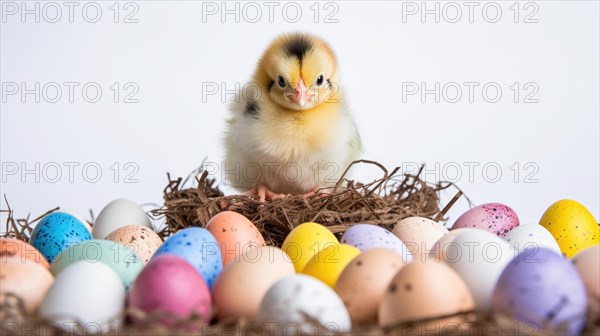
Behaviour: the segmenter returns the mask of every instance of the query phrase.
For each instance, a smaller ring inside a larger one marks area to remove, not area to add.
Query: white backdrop
[[[339,58],[342,85],[361,133],[365,149],[363,157],[379,161],[391,168],[402,165],[409,172],[426,162],[428,181],[454,180],[475,203],[500,202],[513,206],[523,222],[537,222],[545,209],[557,199],[572,198],[584,203],[598,219],[600,202],[599,155],[599,5],[598,1],[474,2],[422,2],[359,1],[331,2],[237,2],[149,1],[119,2],[25,2],[2,1],[1,44],[1,190],[18,216],[35,215],[58,205],[87,217],[89,208],[97,214],[109,200],[124,197],[143,203],[160,203],[168,171],[174,176],[185,176],[205,159],[217,163],[223,159],[222,137],[232,90],[248,81],[259,57],[269,41],[281,33],[299,30],[319,34],[331,43]],[[378,176],[378,171],[370,166],[354,170],[354,177],[364,182]],[[462,200],[450,214],[451,220],[468,207]],[[443,196],[445,202],[454,194],[454,189]]]

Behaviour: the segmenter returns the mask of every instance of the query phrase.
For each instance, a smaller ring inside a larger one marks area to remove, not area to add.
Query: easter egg
[[[144,264],[147,264],[155,252],[163,243],[159,236],[152,230],[146,227],[137,225],[128,225],[117,229],[109,234],[106,238],[106,240],[113,241],[125,246],[136,254]]]
[[[558,243],[563,254],[570,258],[586,248],[600,243],[600,228],[593,216],[583,205],[576,201],[565,199],[556,202],[549,207],[540,219],[540,224],[550,232]]]
[[[92,234],[95,239],[104,239],[112,232],[121,227],[129,225],[138,225],[147,227],[152,230],[153,228],[150,220],[140,205],[128,199],[116,199],[105,206],[98,215],[92,228]]]
[[[539,329],[554,329],[563,334],[575,335],[580,333],[585,323],[587,300],[585,288],[574,266],[560,254],[544,248],[538,249],[527,249],[518,255],[508,265],[500,277],[493,294],[493,313],[498,316],[507,316],[515,319],[523,323],[535,325]]]
[[[41,219],[32,232],[29,243],[37,249],[45,258],[50,264],[58,254],[69,246],[77,244],[84,241],[91,240],[92,236],[83,223],[73,216],[69,214],[61,212],[53,212]]]
[[[21,259],[28,259],[40,264],[43,268],[49,269],[50,266],[48,262],[45,258],[39,251],[29,244],[25,242],[18,239],[4,238],[0,238],[0,260],[3,260],[9,257],[15,257]]]
[[[336,245],[339,243],[337,239],[329,229],[319,224],[311,222],[307,222],[299,225],[292,230],[286,237],[281,248],[291,259],[294,265],[296,272],[301,272],[309,261],[316,254],[325,248],[332,245]]]
[[[356,224],[349,228],[341,237],[340,242],[356,247],[362,252],[376,248],[387,248],[397,253],[404,258],[405,262],[408,262],[412,260],[412,256],[403,242],[391,232],[383,228],[376,225],[366,224]]]
[[[260,305],[257,320],[261,325],[273,327],[275,335],[296,333],[295,334],[311,335],[322,328],[331,333],[342,333],[349,332],[352,327],[350,317],[341,299],[332,289],[317,279],[302,274],[298,274],[283,278],[274,284],[265,295]]]
[[[217,307],[217,315],[219,319],[230,318],[245,318],[254,319],[258,312],[261,301],[270,287],[279,280],[287,276],[295,274],[295,269],[288,256],[281,249],[271,246],[249,248],[237,261],[233,261],[223,271],[217,279],[213,288],[214,301]]]
[[[575,266],[586,288],[588,296],[588,316],[600,317],[600,244],[589,247],[580,252],[572,258],[572,262]]]
[[[207,224],[207,228],[215,238],[219,245],[223,261],[223,266],[239,258],[242,253],[248,249],[266,245],[264,239],[259,231],[251,221],[242,215],[232,211],[223,211],[212,217]]]
[[[130,307],[138,309],[150,314],[160,312],[166,316],[160,318],[160,322],[167,326],[173,326],[176,322],[175,317],[181,319],[187,319],[193,314],[200,316],[207,323],[211,317],[211,298],[208,286],[200,274],[186,261],[175,255],[165,254],[152,259],[143,270],[133,284],[128,295],[128,303]]]
[[[514,228],[505,235],[503,239],[508,242],[511,247],[517,254],[521,252],[526,248],[538,248],[543,247],[554,251],[559,254],[561,253],[559,245],[549,231],[542,226],[537,224],[528,224],[526,225],[520,225]]]
[[[331,287],[334,287],[337,280],[344,269],[352,260],[361,253],[360,250],[353,246],[345,244],[338,244],[334,245],[330,245],[319,252],[308,262],[302,273],[312,276],[322,281]]]
[[[377,324],[377,314],[379,305],[388,286],[394,276],[405,264],[402,256],[392,250],[384,248],[375,248],[363,252],[349,263],[341,274],[334,287],[335,290],[343,301],[350,315],[353,326]]]
[[[52,263],[50,269],[53,274],[57,275],[72,264],[79,261],[83,260],[95,263],[99,262],[108,265],[119,277],[127,290],[143,268],[144,264],[137,256],[134,252],[122,245],[112,241],[104,240],[90,240],[69,247],[61,252]]]
[[[500,237],[502,237],[515,227],[519,225],[519,218],[513,209],[506,205],[499,203],[489,203],[474,207],[464,213],[457,219],[451,229],[464,228],[478,228],[492,233]]]
[[[107,331],[109,327],[120,323],[121,315],[125,302],[125,288],[120,278],[110,267],[103,263],[82,260],[74,263],[57,275],[54,282],[47,292],[38,310],[38,316],[65,330],[72,332],[73,328],[95,328],[92,330]]]
[[[400,270],[392,279],[384,294],[378,310],[379,325],[384,327],[391,326],[404,322],[439,318],[445,316],[472,310],[474,306],[474,302],[467,286],[458,274],[445,264],[432,261],[428,261],[421,263],[410,263],[404,266]],[[450,320],[441,321],[443,327],[456,321]]]
[[[425,261],[429,252],[433,247],[434,243],[449,232],[444,226],[430,219],[422,217],[408,217],[398,222],[393,229],[393,233],[406,245],[416,261]]]
[[[3,302],[8,296],[13,295],[21,299],[26,312],[33,314],[41,302],[47,291],[52,284],[54,279],[48,269],[32,260],[13,256],[0,259],[0,302]]]
[[[190,227],[179,231],[168,238],[159,248],[155,253],[153,258],[165,254],[173,254],[182,258],[191,264],[201,275],[211,289],[217,277],[221,272],[223,268],[220,250],[217,241],[208,230],[196,227]]]

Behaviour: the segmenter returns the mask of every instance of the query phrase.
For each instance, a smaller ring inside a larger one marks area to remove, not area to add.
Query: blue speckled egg
[[[362,252],[372,249],[379,248],[384,248],[392,250],[402,256],[404,262],[409,262],[412,260],[412,256],[406,245],[395,235],[391,232],[379,226],[370,224],[356,224],[349,228],[343,235],[339,242],[357,247]]]
[[[492,306],[494,313],[508,316],[525,323],[535,325],[538,329],[550,327],[561,334],[577,335],[583,329],[586,317],[587,297],[584,285],[578,274],[576,269],[570,262],[557,252],[544,248],[532,248],[525,250],[516,256],[510,264],[505,268],[498,281],[493,295]]]
[[[82,222],[74,216],[70,214],[62,212],[54,212],[45,216],[35,227],[31,235],[29,243],[42,253],[50,264],[58,254],[68,247],[79,243],[83,241],[91,240],[92,236],[90,232]]]
[[[179,231],[167,239],[158,249],[152,258],[165,254],[171,254],[179,256],[188,262],[200,273],[211,289],[217,277],[222,270],[222,266],[221,253],[217,242],[213,235],[206,229],[195,227],[191,227]]]

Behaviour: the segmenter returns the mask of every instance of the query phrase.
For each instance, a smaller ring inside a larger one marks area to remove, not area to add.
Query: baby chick
[[[312,194],[319,190],[325,192],[336,183],[349,164],[357,158],[361,151],[361,140],[356,126],[346,107],[338,79],[336,58],[328,44],[320,38],[308,34],[295,33],[277,37],[262,55],[252,80],[245,88],[244,93],[232,107],[225,140],[226,152],[225,166],[229,181],[236,188],[246,190],[252,195],[257,195],[261,201],[277,198],[287,194]]]

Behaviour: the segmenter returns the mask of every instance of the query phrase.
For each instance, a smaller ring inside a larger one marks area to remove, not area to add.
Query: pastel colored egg
[[[301,272],[312,258],[316,254],[325,248],[339,243],[337,239],[329,229],[322,225],[312,222],[308,222],[299,225],[292,230],[286,237],[282,246],[282,250],[288,255],[289,255],[295,267],[296,272]]]
[[[112,241],[104,240],[90,240],[67,248],[58,255],[53,262],[50,269],[55,276],[76,262],[83,260],[96,263],[97,262],[103,263],[110,267],[120,278],[125,288],[128,289],[132,283],[144,267],[144,263],[140,260],[134,252],[122,245]]]
[[[515,227],[519,225],[519,219],[515,211],[508,206],[500,203],[489,203],[474,207],[461,215],[456,221],[452,227],[452,229],[463,228],[478,228],[492,233],[500,237],[502,237]]]
[[[527,249],[518,255],[506,268],[500,277],[493,294],[493,313],[498,317],[507,316],[528,324],[533,324],[537,329],[556,330],[563,334],[575,335],[580,333],[585,324],[587,300],[585,288],[574,266],[560,254],[544,248],[538,249]]]
[[[313,257],[307,264],[302,273],[315,277],[331,287],[334,287],[340,275],[346,266],[357,256],[361,253],[360,250],[353,246],[345,244],[338,244],[334,245],[331,245],[322,250]]]
[[[192,314],[200,316],[207,323],[211,317],[211,298],[208,286],[200,274],[186,261],[175,255],[165,254],[152,259],[143,270],[133,284],[128,295],[128,303],[130,307],[138,309],[150,314],[159,312],[165,316],[160,319],[161,324],[172,327],[177,322],[174,317],[185,320],[189,318]]]
[[[21,259],[28,259],[40,264],[43,268],[49,269],[50,265],[43,255],[36,249],[31,245],[23,241],[18,239],[6,238],[0,238],[0,259],[3,260],[10,257],[15,257]]]
[[[600,317],[600,244],[589,247],[580,252],[572,258],[572,262],[575,266],[586,288],[588,296],[588,316]]]
[[[128,248],[136,254],[144,264],[147,264],[153,255],[163,242],[159,236],[152,230],[146,227],[137,225],[128,225],[117,229],[109,234],[106,238],[106,240],[113,241],[121,244]]]
[[[50,272],[40,264],[29,259],[23,259],[13,256],[0,259],[0,302],[11,295],[17,296],[22,300],[26,312],[30,313],[34,313],[48,290],[52,284],[54,279]]]
[[[558,243],[563,254],[570,258],[579,252],[589,247],[600,243],[600,226],[588,209],[577,201],[565,199],[556,202],[547,209],[540,220],[540,224],[550,232]]]
[[[409,262],[412,260],[412,256],[403,242],[391,232],[383,228],[376,225],[366,224],[356,224],[349,228],[341,237],[340,242],[354,246],[362,252],[376,248],[387,248],[397,253],[404,258],[404,262]]]
[[[512,249],[518,253],[522,252],[525,248],[538,248],[543,247],[554,251],[559,254],[561,253],[559,245],[549,231],[542,226],[537,224],[528,224],[526,225],[520,225],[514,228],[505,235],[503,239],[508,242]]]
[[[98,215],[92,228],[92,234],[95,239],[104,239],[112,232],[121,227],[129,225],[138,225],[153,229],[150,219],[146,214],[142,207],[136,203],[128,199],[116,199],[105,206]]]
[[[401,255],[389,249],[383,248],[375,248],[363,252],[349,263],[341,274],[334,287],[335,290],[343,301],[350,315],[353,325],[357,326],[362,325],[372,325],[377,323],[377,314],[379,305],[388,286],[395,274],[406,264]]]
[[[429,253],[434,246],[435,242],[439,240],[443,236],[448,233],[448,230],[442,225],[430,219],[422,217],[408,217],[398,222],[395,226],[392,232],[406,245],[416,261],[425,261]]]
[[[196,227],[192,227],[180,230],[165,241],[154,254],[153,258],[165,254],[173,254],[182,258],[191,264],[201,275],[211,289],[217,277],[223,269],[221,253],[216,240],[208,230]]]
[[[345,333],[350,331],[352,327],[350,317],[341,299],[331,288],[315,278],[300,274],[284,277],[274,284],[265,295],[260,305],[257,321],[262,325],[273,327],[273,334],[279,335],[293,332],[297,334],[311,335],[322,328],[326,329],[330,333]]]
[[[223,211],[212,217],[207,224],[206,229],[208,229],[218,242],[221,252],[224,266],[239,258],[240,255],[249,248],[254,248],[266,245],[265,240],[255,225],[251,221],[241,214],[231,211]]]
[[[254,319],[258,312],[262,299],[271,286],[282,278],[295,274],[295,269],[289,258],[281,249],[271,246],[249,248],[237,261],[232,261],[218,277],[213,288],[214,301],[217,307],[217,315],[219,319],[232,318],[243,318]]]
[[[91,240],[92,236],[84,224],[75,217],[69,214],[61,212],[54,212],[45,216],[35,227],[31,234],[29,243],[37,249],[45,258],[50,264],[59,253],[68,247],[84,241]]]

